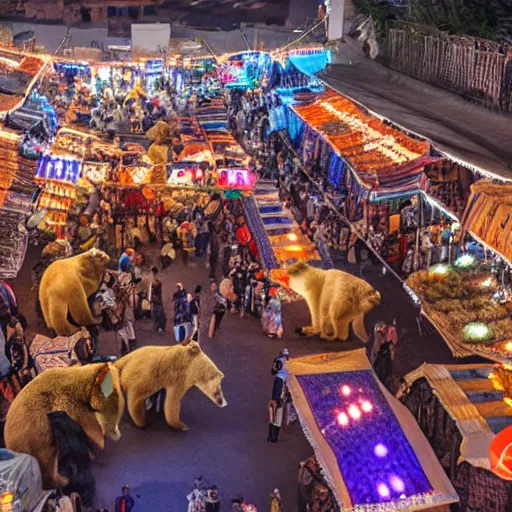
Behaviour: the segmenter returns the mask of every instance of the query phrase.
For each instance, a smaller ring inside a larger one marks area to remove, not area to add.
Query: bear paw
[[[315,330],[313,326],[304,326],[306,327],[302,327],[301,332],[304,335],[310,337],[314,336],[319,333]]]
[[[189,431],[189,427],[185,424],[182,422],[180,421],[175,424],[171,425],[169,425],[170,427],[184,432]]]

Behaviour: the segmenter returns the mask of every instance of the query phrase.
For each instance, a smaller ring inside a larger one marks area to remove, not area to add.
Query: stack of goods
[[[35,169],[32,162],[19,155],[20,135],[4,128],[0,133],[0,241],[0,279],[16,278],[24,258],[27,244],[27,232],[19,226],[24,226],[26,217],[31,213],[31,195],[35,187],[33,178]]]
[[[64,182],[58,183],[49,181],[45,183],[43,190],[38,198],[37,207],[39,210],[44,209],[48,210],[48,215],[45,222],[49,228],[56,230],[65,226],[67,222],[68,215],[76,200],[76,186]]]
[[[43,60],[36,57],[26,56],[5,50],[0,50],[0,88],[2,92],[0,94],[0,112],[8,111],[18,106],[29,91],[31,85],[43,68],[44,64]]]
[[[435,265],[426,270],[420,271],[411,275],[406,282],[408,287],[417,295],[421,302],[423,313],[435,326],[442,335],[456,357],[462,357],[478,354],[500,362],[512,363],[512,302],[508,294],[499,287],[495,276],[489,269],[486,263],[477,264],[474,256],[464,255],[455,261],[453,266],[442,264]]]

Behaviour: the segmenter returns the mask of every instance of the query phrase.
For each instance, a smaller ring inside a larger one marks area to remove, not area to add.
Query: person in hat
[[[132,263],[135,255],[135,250],[131,248],[127,248],[120,258],[118,264],[118,270],[121,272],[126,272],[133,273],[133,267]]]
[[[127,484],[122,487],[122,494],[116,499],[115,504],[115,512],[130,512],[133,510],[135,503],[133,498],[130,493],[130,488]]]

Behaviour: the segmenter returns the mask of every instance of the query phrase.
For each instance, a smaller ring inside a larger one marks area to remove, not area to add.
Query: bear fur
[[[88,304],[88,298],[98,290],[104,273],[110,261],[110,257],[105,253],[94,248],[86,252],[69,258],[56,260],[47,268],[42,277],[39,289],[39,299],[43,315],[48,328],[54,330],[57,336],[70,336],[79,331],[82,326],[90,326],[100,322],[93,317]],[[69,321],[68,314],[76,324],[75,326]]]
[[[381,294],[365,281],[345,272],[336,269],[324,270],[313,267],[300,261],[287,269],[290,288],[306,299],[312,318],[312,325],[301,328],[302,333],[309,336],[318,335],[326,341],[347,340],[349,336],[349,328],[351,324],[356,335],[363,343],[369,340],[364,323],[365,315],[380,303]]]
[[[189,429],[180,419],[181,400],[189,389],[196,386],[219,407],[226,407],[227,403],[222,392],[221,383],[224,375],[201,349],[198,343],[190,342],[187,346],[175,345],[170,347],[148,346],[137,349],[115,362],[120,374],[122,390],[126,393],[128,411],[134,423],[142,429],[146,424],[146,399],[163,389],[166,390],[164,413],[167,424],[171,427],[184,431]]]
[[[104,446],[104,437],[107,436],[114,440],[120,439],[119,424],[125,405],[124,398],[120,385],[119,371],[111,364],[100,363],[91,365],[49,369],[39,375],[20,391],[8,411],[4,432],[5,445],[10,450],[34,456],[39,463],[45,489],[63,489],[70,483],[69,478],[63,475],[59,467],[59,456],[51,423],[51,413],[62,412],[79,425],[90,440],[101,450]]]

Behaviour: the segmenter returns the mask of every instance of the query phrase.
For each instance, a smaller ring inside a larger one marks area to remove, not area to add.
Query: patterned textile
[[[59,336],[52,339],[42,335],[36,335],[30,346],[30,352],[35,364],[38,373],[50,368],[63,367],[70,366],[73,359],[77,359],[76,355],[74,351],[76,344],[81,340],[90,336],[87,330],[83,329],[70,337]]]

